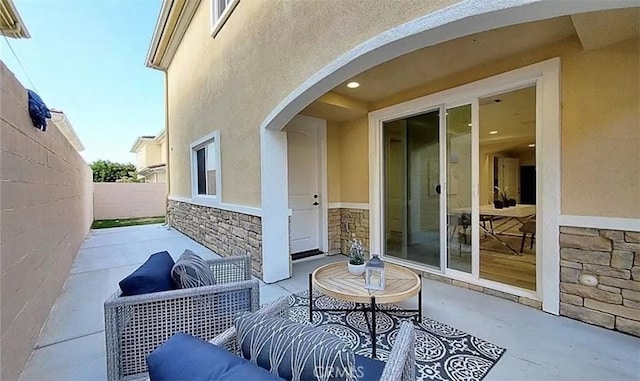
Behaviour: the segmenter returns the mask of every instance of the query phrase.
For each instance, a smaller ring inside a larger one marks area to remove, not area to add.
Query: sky
[[[20,65],[9,48],[5,39],[0,36],[0,58],[15,75],[25,88],[34,89],[48,106],[63,111],[85,147],[81,154],[88,163],[101,159],[125,163],[135,163],[135,155],[129,151],[139,135],[157,135],[164,127],[164,112],[163,73],[146,67],[145,60],[162,0],[14,0],[15,5],[30,34],[30,39],[8,39],[24,69]]]

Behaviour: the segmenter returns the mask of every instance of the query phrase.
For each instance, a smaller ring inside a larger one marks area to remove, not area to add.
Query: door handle
[[[316,206],[320,204],[318,202],[314,202],[313,205]]]
[[[436,184],[435,190],[438,195],[442,194],[441,193],[441,186],[439,183],[437,186]]]

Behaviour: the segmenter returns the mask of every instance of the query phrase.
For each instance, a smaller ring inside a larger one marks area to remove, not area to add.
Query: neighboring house
[[[85,148],[76,133],[67,117],[64,112],[60,110],[50,109],[51,117],[50,121],[57,127],[69,142],[73,146],[77,152],[82,152]]]
[[[430,277],[594,324],[640,336],[640,200],[639,1],[396,1],[292,1],[208,0],[184,2],[164,0],[147,57],[148,66],[165,72],[167,116],[169,224],[222,255],[252,254],[255,274],[268,283],[291,277],[291,255],[347,252],[353,234],[386,261],[408,265]],[[498,210],[492,202],[504,198],[518,203],[516,207]]]
[[[136,141],[130,151],[136,154],[136,168],[139,179],[143,179],[149,183],[166,183],[166,169],[167,157],[165,132],[163,130],[158,136],[140,136]]]

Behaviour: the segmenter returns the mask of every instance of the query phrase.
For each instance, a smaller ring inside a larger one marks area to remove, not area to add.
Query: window
[[[219,195],[220,178],[219,163],[219,143],[218,132],[214,132],[191,145],[192,151],[192,190],[193,196],[215,197]]]
[[[220,30],[239,1],[240,0],[211,0],[212,22],[212,36],[214,37]]]

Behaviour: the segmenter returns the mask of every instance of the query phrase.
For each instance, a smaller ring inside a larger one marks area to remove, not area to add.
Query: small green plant
[[[353,235],[351,240],[350,255],[349,263],[353,265],[364,265],[364,250],[361,241]]]

